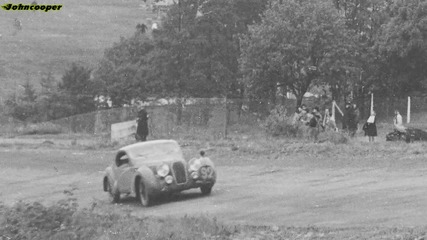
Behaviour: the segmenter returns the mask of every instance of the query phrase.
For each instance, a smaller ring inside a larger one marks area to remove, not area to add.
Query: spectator
[[[149,116],[145,109],[141,109],[138,114],[137,125],[137,130],[135,136],[136,140],[139,141],[146,141],[146,139],[149,133],[148,128],[148,120]]]
[[[308,109],[302,106],[301,106],[300,110],[301,109],[298,120],[296,124],[297,128],[297,133],[296,135],[303,138],[307,136],[309,127],[308,128],[308,123],[307,123],[311,114]]]
[[[336,125],[336,123],[334,117],[332,116],[332,112],[329,112],[329,109],[327,109],[325,110],[324,121],[324,126],[326,131],[332,130],[333,131],[337,131],[338,129]]]
[[[356,131],[357,131],[361,128],[359,128],[360,117],[360,113],[359,109],[356,104],[353,104],[354,115],[356,127]]]
[[[345,131],[349,130],[348,129],[348,125],[347,127],[348,122],[349,112],[350,104],[348,103],[346,103],[344,111],[344,113],[342,121],[342,129]]]
[[[321,115],[318,107],[315,107],[310,115],[310,119],[307,124],[308,124],[309,128],[309,138],[314,140],[316,142],[318,141],[318,137],[320,130],[322,116]]]
[[[302,108],[300,109],[307,110],[307,108],[305,104],[303,104],[300,106]]]
[[[363,127],[364,133],[365,131],[365,136],[368,136],[369,138],[369,142],[374,142],[374,139],[377,135],[376,118],[376,113],[373,111],[372,111],[370,116],[367,120]]]
[[[304,123],[308,122],[307,121],[308,116],[309,112],[309,109],[303,104],[302,106],[301,104],[300,110],[301,108],[300,112],[299,121],[303,122]]]
[[[353,105],[347,102],[345,112],[344,114],[343,129],[347,131],[350,137],[354,137],[355,134],[357,129],[355,112],[354,111]]]
[[[301,110],[302,110],[301,107],[298,107],[295,112],[292,120],[292,125],[295,125],[293,126],[297,125],[298,122],[300,118]]]
[[[406,128],[403,125],[403,119],[401,115],[398,110],[395,110],[394,125],[395,130],[399,132],[404,133],[406,132]]]
[[[319,128],[322,124],[322,115],[319,110],[319,107],[316,106],[313,110],[312,113],[316,118],[317,124],[318,122]]]

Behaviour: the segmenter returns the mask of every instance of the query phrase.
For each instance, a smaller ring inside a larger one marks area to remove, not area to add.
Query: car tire
[[[200,189],[203,195],[209,195],[211,193],[212,189],[213,186],[211,185],[204,185],[206,186],[201,186]]]
[[[151,203],[151,199],[148,193],[146,186],[142,180],[141,180],[139,184],[138,191],[138,198],[140,201],[142,206],[146,207],[150,205]]]
[[[108,180],[107,181],[108,192],[109,200],[111,203],[118,203],[120,200],[120,193],[118,192],[113,192],[113,187],[112,183]]]

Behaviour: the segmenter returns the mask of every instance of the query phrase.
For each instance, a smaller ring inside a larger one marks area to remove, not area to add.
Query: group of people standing
[[[293,118],[293,122],[292,123],[295,127],[299,129],[303,129],[303,132],[308,132],[308,134],[309,138],[315,140],[313,141],[317,141],[320,130],[325,128],[325,125],[323,123],[323,118],[321,113],[320,112],[318,107],[314,107],[311,112],[304,104],[297,108],[297,109]]]
[[[326,109],[323,117],[318,106],[314,107],[311,111],[306,105],[302,104],[296,111],[292,123],[297,129],[301,129],[303,134],[308,133],[309,138],[317,142],[320,131],[325,130],[338,131],[333,114],[327,109]],[[352,138],[359,129],[360,116],[360,112],[356,104],[347,103],[345,109],[342,125],[343,125],[343,130],[347,132]],[[149,133],[148,124],[149,115],[145,109],[141,109],[138,113],[137,126],[135,137],[137,141],[146,141]],[[375,111],[371,110],[370,116],[363,125],[362,129],[369,138],[369,142],[373,142],[377,136],[376,117]],[[406,129],[403,125],[403,119],[398,110],[395,110],[394,125],[395,130],[402,133],[406,132]]]
[[[369,142],[373,142],[375,137],[377,136],[376,119],[376,115],[375,111],[372,110],[370,116],[367,120],[363,127],[363,129],[365,132],[365,136],[369,136]],[[406,132],[406,128],[403,124],[403,118],[399,111],[395,109],[394,113],[394,117],[393,122],[394,126],[394,130],[400,133],[404,133]]]
[[[354,137],[357,131],[360,129],[359,124],[361,119],[360,115],[360,111],[357,106],[356,104],[346,103],[344,116],[343,119],[343,130],[348,132],[348,133],[350,137]],[[375,111],[371,110],[370,115],[366,121],[363,125],[362,130],[364,131],[365,135],[369,137],[369,142],[373,142],[375,137],[377,136],[376,118],[376,114]]]
[[[299,129],[302,130],[302,134],[307,133],[308,137],[316,141],[318,140],[318,136],[321,130],[327,130],[338,131],[336,124],[335,119],[331,112],[327,109],[326,109],[323,117],[320,112],[318,107],[314,107],[311,112],[304,104],[298,107],[293,118],[292,124]],[[360,128],[359,126],[360,118],[360,112],[356,104],[346,103],[345,110],[343,117],[342,126],[343,131],[347,133],[350,137],[354,137],[356,133]],[[363,126],[363,131],[365,132],[365,136],[369,136],[369,142],[374,141],[374,139],[377,135],[376,119],[376,115],[374,111],[372,111],[369,117]]]

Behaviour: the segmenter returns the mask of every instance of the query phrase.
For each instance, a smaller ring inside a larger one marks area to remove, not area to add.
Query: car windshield
[[[182,160],[183,158],[182,152],[179,146],[176,142],[160,142],[158,143],[149,143],[142,145],[137,146],[132,148],[128,150],[128,154],[132,159],[133,164],[137,166],[149,163],[156,162],[162,162],[176,160]]]

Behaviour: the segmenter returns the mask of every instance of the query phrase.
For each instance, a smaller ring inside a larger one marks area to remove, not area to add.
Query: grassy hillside
[[[42,72],[52,71],[58,81],[71,62],[79,62],[95,68],[98,62],[102,56],[105,48],[109,47],[120,39],[120,36],[129,36],[134,33],[136,24],[149,21],[154,15],[141,7],[142,0],[35,0],[40,4],[62,4],[63,8],[59,11],[42,12],[22,11],[7,11],[0,9],[0,103],[7,95],[20,90],[19,85],[29,79],[37,87]],[[32,0],[19,1],[15,0],[0,0],[0,5],[7,3],[31,3]],[[22,31],[16,31],[14,25],[15,17],[22,22]]]

